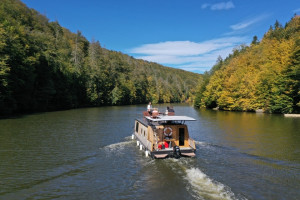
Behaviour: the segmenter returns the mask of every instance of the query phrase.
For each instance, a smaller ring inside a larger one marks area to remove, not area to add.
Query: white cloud
[[[234,30],[234,31],[244,29],[266,18],[267,17],[269,16],[267,15],[262,15],[260,16],[259,16],[255,18],[244,21],[230,26],[230,28]]]
[[[201,8],[203,9],[210,8],[212,10],[228,10],[232,8],[236,8],[235,7],[232,1],[227,1],[229,2],[222,2],[214,4],[207,4],[207,3],[202,5]]]
[[[224,2],[212,5],[211,8],[211,10],[227,10],[235,7],[233,3],[230,1],[228,2]]]
[[[152,44],[146,44],[139,47],[134,48],[128,51],[131,54],[136,58],[159,63],[170,66],[174,66],[178,68],[190,71],[197,71],[194,69],[198,69],[198,72],[203,72],[210,69],[215,63],[219,55],[224,58],[228,56],[228,54],[232,52],[232,49],[236,46],[247,42],[249,38],[243,37],[225,37],[220,39],[209,40],[197,43],[198,42],[184,41],[169,41]]]
[[[140,54],[155,55],[162,55],[185,56],[190,56],[202,54],[210,52],[218,49],[223,48],[237,44],[242,42],[246,39],[243,37],[225,37],[227,38],[222,38],[211,40],[206,41],[199,43],[188,41],[169,41],[152,44],[146,44],[139,47],[134,48],[130,50],[130,53]]]
[[[167,41],[158,43],[146,44],[133,48],[127,51],[130,54],[136,58],[159,63],[164,65],[182,69],[185,70],[202,73],[211,69],[211,67],[215,64],[218,57],[226,58],[233,50],[237,46],[244,44],[249,44],[251,40],[250,37],[241,37],[241,35],[245,35],[246,32],[249,31],[249,27],[253,26],[266,18],[270,16],[270,14],[262,14],[262,15],[246,20],[240,22],[229,27],[233,30],[232,31],[224,34],[224,37],[219,38],[200,42],[186,41]],[[209,7],[211,10],[213,5],[210,4],[203,4],[202,7],[204,9]],[[213,4],[217,6],[213,9],[221,9],[221,6],[225,10],[226,6],[222,6],[218,4]],[[226,7],[230,7],[230,3]]]
[[[208,3],[204,4],[200,7],[203,9],[207,9],[205,8],[210,7],[211,4],[206,4]]]
[[[230,28],[233,30],[229,32],[222,34],[225,36],[242,35],[244,35],[248,33],[251,27],[252,30],[253,28],[258,26],[259,22],[260,22],[269,17],[270,17],[270,14],[263,14],[254,18],[248,19],[238,23],[230,26]]]
[[[230,26],[230,28],[232,28],[234,30],[238,30],[243,29],[249,26],[255,22],[253,21],[249,21],[247,22],[243,22],[233,25]]]

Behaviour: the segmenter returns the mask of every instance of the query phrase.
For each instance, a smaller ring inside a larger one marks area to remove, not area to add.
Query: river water
[[[300,199],[300,118],[286,118],[281,115],[277,115],[199,110],[184,104],[177,104],[175,108],[176,114],[194,117],[197,121],[188,123],[190,135],[196,142],[197,151],[196,158],[188,158],[157,160],[145,157],[144,152],[139,150],[135,141],[131,139],[135,118],[139,117],[146,106],[130,106],[91,108],[35,114],[22,116],[12,119],[0,119],[0,199],[139,199],[147,200],[160,199],[201,199],[205,200],[234,199],[248,199],[293,200]],[[167,105],[159,105],[160,110],[164,110]]]

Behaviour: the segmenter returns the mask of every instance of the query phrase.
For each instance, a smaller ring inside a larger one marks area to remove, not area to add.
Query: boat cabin
[[[137,140],[137,144],[140,145],[140,149],[145,149],[148,154],[155,158],[178,157],[183,156],[187,156],[191,157],[195,156],[195,144],[194,140],[189,137],[189,133],[187,125],[184,123],[187,121],[195,121],[195,119],[186,116],[164,115],[158,115],[154,117],[152,116],[145,116],[141,119],[136,119],[135,122],[134,135]]]

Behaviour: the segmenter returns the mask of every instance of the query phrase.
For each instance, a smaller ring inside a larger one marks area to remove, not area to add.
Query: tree
[[[57,21],[51,22],[44,16],[33,9],[29,9],[21,1],[1,0],[0,13],[0,115],[27,112],[43,111],[74,108],[86,106],[119,105],[141,103],[145,103],[150,100],[155,103],[162,102],[179,102],[191,98],[194,94],[194,88],[201,75],[160,65],[155,63],[135,59],[120,52],[113,51],[102,48],[99,42],[93,40],[89,42],[78,30],[75,34],[65,28],[61,27]]]
[[[283,28],[277,20],[275,24],[275,29],[271,29],[266,33],[261,42],[257,43],[257,37],[254,36],[251,47],[241,46],[234,49],[232,54],[227,57],[222,63],[222,67],[215,65],[212,69],[214,75],[208,76],[209,80],[201,83],[197,96],[197,105],[204,105],[209,108],[218,107],[224,110],[249,111],[253,111],[258,109],[262,109],[267,112],[276,113],[298,113],[300,104],[299,88],[300,72],[300,51],[299,47],[300,42],[299,35],[300,17],[295,17]]]
[[[250,43],[253,45],[257,45],[259,42],[257,37],[256,34],[253,38],[252,42]]]

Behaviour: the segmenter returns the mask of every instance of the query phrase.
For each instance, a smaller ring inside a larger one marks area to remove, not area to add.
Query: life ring
[[[172,128],[171,127],[167,127],[165,128],[164,129],[164,135],[168,137],[172,136]],[[167,131],[168,130],[171,132],[167,133]]]

